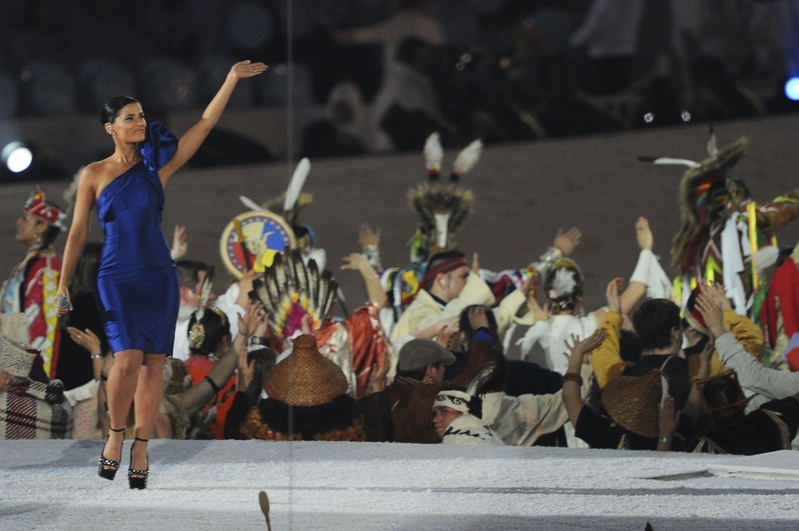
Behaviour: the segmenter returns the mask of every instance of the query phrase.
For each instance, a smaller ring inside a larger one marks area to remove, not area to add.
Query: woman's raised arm
[[[206,108],[200,120],[187,131],[180,139],[177,151],[170,161],[159,171],[161,182],[165,185],[169,178],[194,155],[217,122],[225,108],[236,85],[240,79],[256,76],[266,71],[267,67],[264,63],[253,63],[249,61],[243,61],[233,65],[220,89]]]

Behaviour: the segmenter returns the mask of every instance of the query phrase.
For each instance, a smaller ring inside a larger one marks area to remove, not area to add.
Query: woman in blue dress
[[[104,247],[98,268],[96,293],[115,363],[108,376],[107,390],[110,431],[100,458],[99,476],[112,480],[120,466],[126,418],[133,402],[136,422],[136,429],[128,475],[131,488],[145,488],[149,470],[146,442],[152,434],[163,391],[163,368],[165,357],[171,355],[179,302],[179,286],[175,265],[161,227],[161,213],[164,203],[164,187],[171,176],[192,157],[219,119],[238,81],[265,72],[267,65],[244,61],[233,65],[223,84],[198,121],[179,140],[158,123],[147,124],[141,105],[135,99],[124,96],[111,99],[101,111],[101,123],[114,142],[115,151],[109,158],[85,166],[79,179],[70,232],[66,244],[56,302],[60,316],[71,310],[67,288],[88,236],[90,211],[96,206],[104,237]]]

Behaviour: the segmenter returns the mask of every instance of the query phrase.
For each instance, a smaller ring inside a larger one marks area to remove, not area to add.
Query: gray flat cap
[[[433,340],[425,338],[418,338],[410,341],[403,345],[399,353],[398,370],[403,371],[415,371],[424,369],[429,365],[437,363],[441,363],[448,366],[456,361],[454,354]]]

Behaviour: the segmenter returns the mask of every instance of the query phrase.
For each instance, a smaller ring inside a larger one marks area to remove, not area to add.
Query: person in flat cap
[[[354,399],[347,394],[348,379],[337,365],[320,354],[313,335],[303,334],[294,339],[292,352],[269,372],[264,383],[264,390],[268,396],[249,410],[240,430],[247,439],[278,440],[355,441],[366,441],[363,418]]]
[[[55,378],[60,336],[57,313],[54,303],[62,263],[51,245],[63,229],[64,211],[57,205],[47,200],[43,191],[37,186],[25,204],[17,223],[16,240],[27,247],[26,256],[14,269],[0,290],[0,320],[3,334],[40,352],[44,361],[44,369],[50,378]]]
[[[420,338],[409,341],[400,349],[397,365],[397,374],[393,382],[382,391],[370,394],[357,402],[365,416],[367,440],[374,441],[408,442],[434,444],[439,443],[440,439],[434,428],[432,407],[440,390],[446,388],[465,387],[490,358],[494,342],[489,331],[485,307],[476,306],[469,311],[470,324],[476,332],[466,367],[461,375],[451,381],[443,381],[445,367],[455,361],[455,355],[434,340]]]

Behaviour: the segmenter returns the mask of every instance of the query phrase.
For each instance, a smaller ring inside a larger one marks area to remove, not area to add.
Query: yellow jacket
[[[619,353],[620,329],[623,319],[620,313],[608,311],[604,323],[600,326],[608,333],[605,341],[591,353],[591,360],[596,380],[601,389],[611,379],[622,374],[628,363],[622,360]],[[759,327],[746,317],[738,314],[733,310],[726,310],[724,314],[724,325],[754,358],[758,358],[762,355],[764,344],[764,337]],[[710,370],[709,375],[719,374],[727,370],[719,359],[718,352],[714,351],[710,360]],[[696,377],[699,367],[699,356],[690,356],[689,361],[689,372],[692,382]]]

